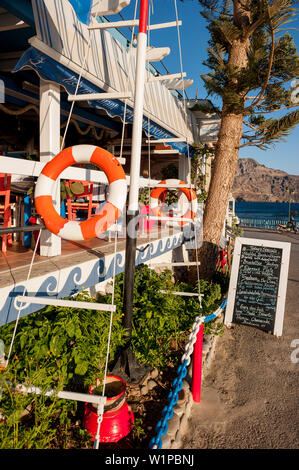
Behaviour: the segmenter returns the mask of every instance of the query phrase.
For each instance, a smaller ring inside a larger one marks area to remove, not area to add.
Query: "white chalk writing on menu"
[[[282,249],[263,246],[257,246],[242,244],[240,260],[233,317],[233,322],[247,325],[254,326],[266,331],[273,331],[274,327],[281,266],[282,253]]]

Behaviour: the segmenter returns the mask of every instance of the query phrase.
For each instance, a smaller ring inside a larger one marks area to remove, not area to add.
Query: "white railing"
[[[38,177],[46,163],[18,158],[14,158],[5,156],[1,156],[0,163],[0,170],[2,173],[6,173],[24,176]],[[107,178],[103,171],[85,169],[73,167],[69,167],[62,172],[60,176],[61,179],[71,179],[85,181],[91,181],[97,183],[109,184]],[[159,181],[152,179],[140,177],[139,183],[141,187],[147,187],[149,184],[154,187]],[[126,176],[128,185],[130,184],[130,177]]]

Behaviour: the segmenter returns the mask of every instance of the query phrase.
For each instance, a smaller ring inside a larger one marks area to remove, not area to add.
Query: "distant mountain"
[[[289,202],[289,189],[296,191],[291,194],[292,202],[299,202],[299,175],[291,175],[283,171],[272,169],[260,164],[252,158],[243,158],[238,160],[238,166],[232,191],[233,197],[238,200],[249,201],[274,202]]]

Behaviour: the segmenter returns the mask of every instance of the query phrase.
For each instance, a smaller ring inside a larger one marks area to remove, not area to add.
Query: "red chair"
[[[149,220],[146,218],[141,218],[139,221],[139,228],[141,231],[142,232],[150,232],[153,227],[156,223],[156,221],[154,220]],[[150,205],[142,205],[140,208],[140,214],[143,215],[152,215],[152,212],[149,206]]]
[[[76,220],[76,212],[78,209],[83,210],[87,210],[88,214],[87,218],[91,218],[92,214],[92,208],[99,208],[99,203],[93,203],[92,199],[93,193],[93,183],[89,181],[68,180],[64,182],[66,187],[67,187],[72,191],[71,185],[74,183],[82,183],[84,189],[82,193],[77,194],[72,197],[71,198],[66,190],[66,195],[68,215],[68,220]],[[82,199],[83,197],[88,199],[87,203],[77,201],[78,198]]]
[[[4,204],[1,203],[0,208],[0,213],[3,217],[3,227],[6,228],[11,227],[12,216],[11,215],[10,193],[11,185],[11,174],[0,173],[0,196],[4,196]],[[8,245],[12,246],[12,234],[6,234],[2,236],[2,253],[6,253]]]

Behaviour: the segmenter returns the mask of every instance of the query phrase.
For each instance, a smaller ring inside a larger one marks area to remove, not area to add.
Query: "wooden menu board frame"
[[[288,274],[291,243],[268,240],[254,239],[250,238],[238,237],[236,239],[233,258],[228,295],[224,324],[229,326],[233,323],[243,324],[253,326],[258,328],[258,324],[254,324],[254,321],[260,317],[252,315],[249,316],[254,320],[252,324],[248,320],[248,323],[240,321],[234,321],[234,317],[236,302],[238,299],[238,280],[240,280],[240,264],[242,267],[242,262],[241,258],[242,254],[242,247],[249,245],[255,247],[275,248],[281,250],[280,268],[278,282],[278,288],[276,300],[276,307],[273,326],[270,331],[277,336],[282,336],[284,314]],[[263,266],[268,266],[266,262]],[[244,296],[244,291],[242,293]]]

